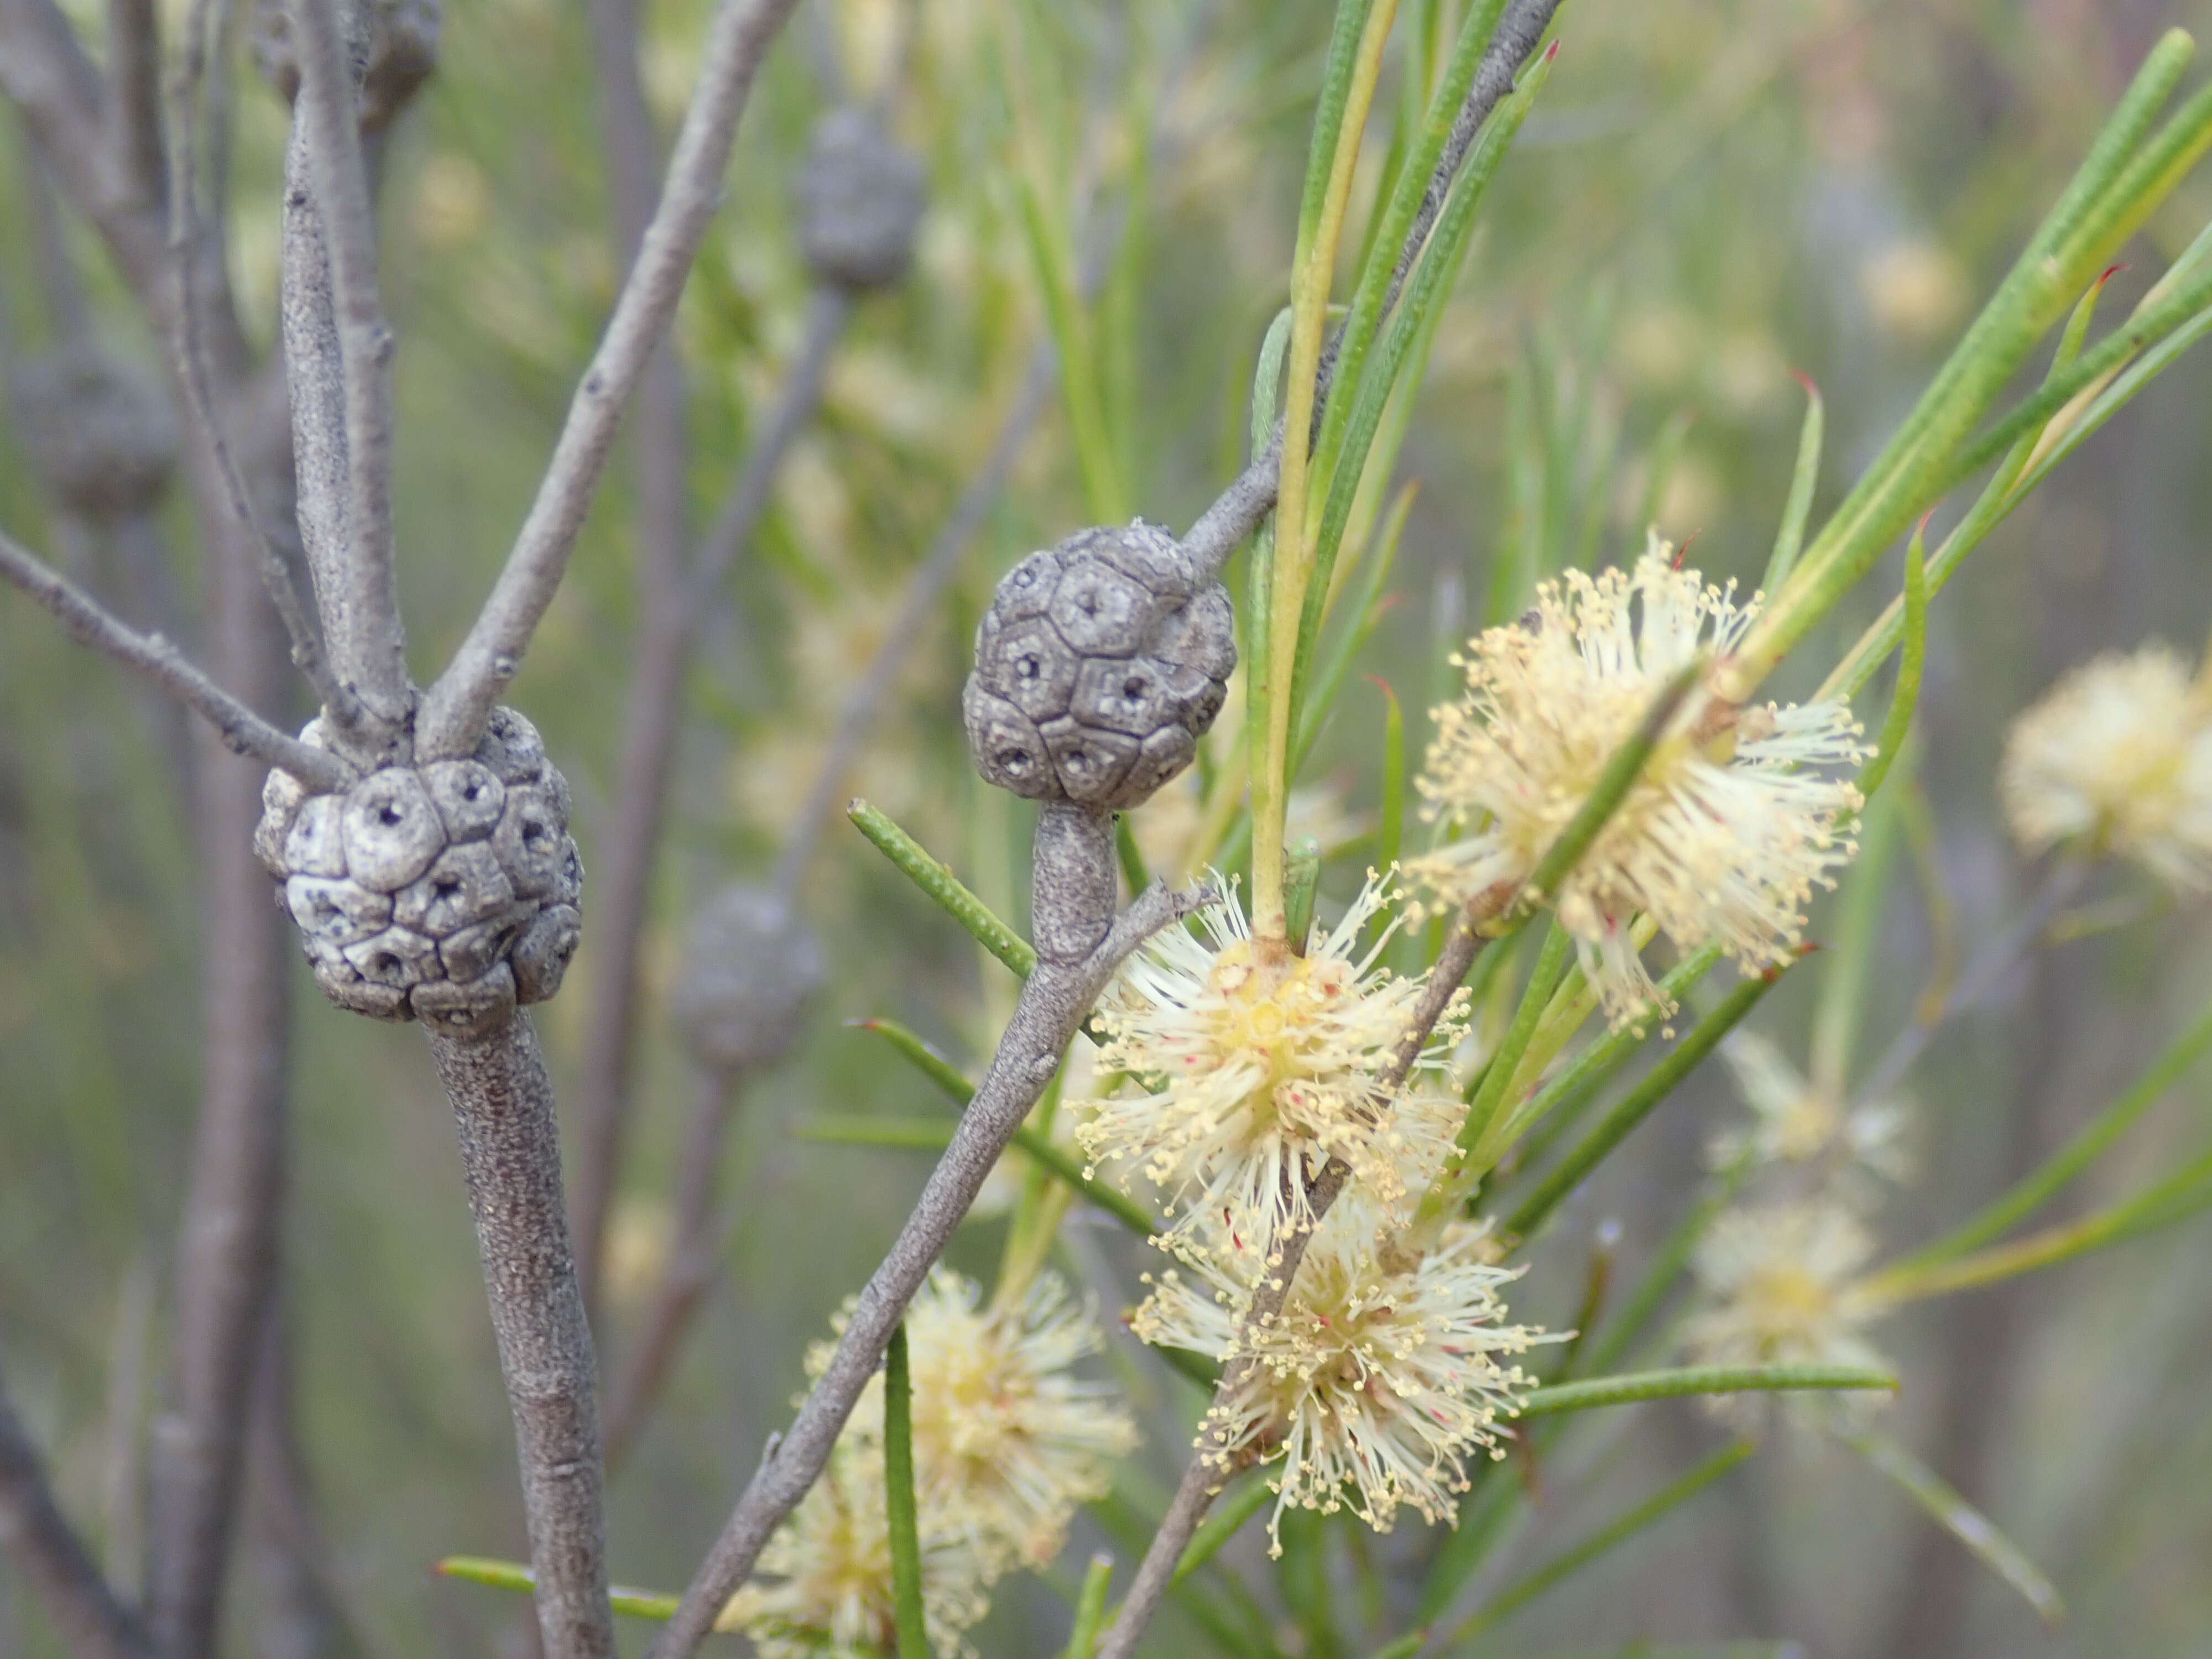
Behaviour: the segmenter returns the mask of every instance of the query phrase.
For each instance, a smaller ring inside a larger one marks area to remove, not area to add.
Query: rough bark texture
[[[856,1400],[879,1364],[891,1332],[1008,1142],[1058,1068],[1065,1048],[1115,969],[1143,939],[1193,906],[1194,896],[1171,896],[1158,884],[1139,897],[1088,957],[1069,963],[1041,954],[992,1060],[954,1135],[894,1245],[859,1296],[831,1358],[787,1432],[775,1443],[687,1589],[675,1617],[648,1650],[652,1659],[684,1659],[696,1650],[731,1594],[747,1575],[776,1525],[797,1505],[818,1475]],[[1039,870],[1034,881],[1040,896],[1056,888],[1056,872]],[[1039,860],[1054,857],[1042,837]]]
[[[507,1026],[482,1041],[430,1036],[432,1051],[453,1110],[500,1358],[514,1422],[540,1627],[551,1659],[612,1659],[615,1651],[607,1594],[602,1500],[603,1479],[592,1345],[573,1263],[562,1187],[553,1092],[527,1015],[517,1014]]]

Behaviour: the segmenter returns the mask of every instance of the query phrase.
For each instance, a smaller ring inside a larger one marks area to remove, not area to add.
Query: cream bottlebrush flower
[[[884,1659],[896,1650],[884,1468],[880,1444],[848,1431],[839,1441],[822,1476],[761,1552],[757,1578],[733,1595],[716,1620],[717,1630],[745,1632],[763,1659]],[[949,1656],[969,1653],[963,1635],[987,1611],[982,1566],[961,1537],[943,1528],[926,1503],[920,1505],[923,1607],[933,1651]]]
[[[1832,1200],[1733,1209],[1717,1217],[1695,1255],[1694,1272],[1707,1304],[1685,1328],[1685,1344],[1698,1364],[1725,1365],[1826,1364],[1881,1367],[1885,1359],[1861,1333],[1875,1310],[1853,1288],[1874,1251],[1875,1241],[1848,1209]]]
[[[1904,1102],[1890,1098],[1853,1108],[1798,1071],[1771,1041],[1753,1031],[1739,1030],[1723,1042],[1720,1051],[1754,1118],[1747,1127],[1717,1135],[1709,1152],[1713,1168],[1726,1168],[1746,1154],[1759,1164],[1807,1165],[1829,1159],[1837,1177],[1850,1182],[1869,1176],[1896,1182],[1909,1175],[1911,1164],[1904,1139],[1909,1115]]]
[[[1040,1567],[1057,1554],[1073,1510],[1109,1490],[1110,1463],[1134,1449],[1137,1431],[1111,1385],[1076,1378],[1073,1367],[1103,1346],[1095,1310],[1074,1300],[1056,1274],[1040,1273],[1018,1305],[987,1308],[975,1283],[939,1266],[911,1304],[907,1318],[913,1391],[912,1415],[918,1499],[935,1526],[961,1537],[992,1577],[1014,1559]],[[883,1411],[880,1375],[854,1410],[854,1432],[872,1440],[879,1431]]]
[[[1553,900],[1616,1025],[1651,1008],[1658,994],[1628,933],[1632,918],[1644,913],[1685,951],[1717,941],[1746,969],[1762,969],[1786,959],[1802,935],[1804,903],[1856,849],[1834,830],[1838,816],[1861,804],[1856,790],[1832,773],[1863,759],[1858,726],[1842,702],[1735,709],[1699,687],[1685,702],[1626,799]],[[1420,784],[1431,819],[1443,821],[1455,837],[1407,870],[1451,904],[1521,884],[1583,804],[1608,760],[1634,732],[1663,685],[1701,653],[1724,659],[1741,640],[1759,610],[1668,562],[1668,546],[1656,537],[1632,572],[1570,573],[1538,588],[1536,605],[1515,625],[1487,629],[1463,658],[1468,690],[1460,702],[1443,708]]]
[[[1247,1338],[1238,1331],[1257,1272],[1249,1261],[1201,1261],[1190,1274],[1166,1270],[1131,1324],[1146,1342],[1193,1350],[1228,1363],[1246,1340],[1255,1361],[1239,1393],[1210,1409],[1200,1442],[1224,1472],[1246,1462],[1282,1459],[1271,1537],[1288,1505],[1334,1513],[1349,1493],[1356,1514],[1376,1530],[1389,1530],[1401,1503],[1431,1522],[1456,1519],[1456,1495],[1468,1488],[1467,1461],[1480,1450],[1500,1456],[1496,1425],[1534,1380],[1516,1366],[1499,1362],[1549,1338],[1534,1328],[1508,1325],[1498,1290],[1521,1272],[1495,1266],[1495,1245],[1480,1225],[1455,1223],[1436,1249],[1407,1269],[1382,1266],[1366,1226],[1332,1209],[1305,1254],[1280,1315]]]
[[[1387,901],[1382,883],[1372,877],[1335,927],[1277,969],[1255,964],[1248,921],[1235,892],[1200,913],[1204,940],[1181,928],[1164,929],[1128,960],[1098,1007],[1108,1037],[1097,1065],[1127,1079],[1117,1094],[1080,1103],[1079,1139],[1089,1157],[1125,1182],[1139,1170],[1168,1194],[1166,1243],[1180,1254],[1212,1247],[1264,1259],[1311,1215],[1305,1188],[1333,1155],[1351,1166],[1354,1188],[1387,1212],[1406,1199],[1405,1164],[1437,1168],[1449,1145],[1462,1109],[1455,1097],[1432,1086],[1458,1034],[1455,1019],[1442,1022],[1405,1085],[1394,1091],[1382,1081],[1396,1046],[1411,1024],[1423,985],[1375,966],[1390,929],[1363,950],[1358,936]]]
[[[2183,659],[2167,647],[2154,644],[2129,655],[2106,654],[2071,672],[2014,724],[2000,773],[2002,798],[2015,839],[2032,852],[2076,838],[2132,858],[2177,889],[2197,893],[2212,888],[2212,687],[2202,675],[2193,681]]]

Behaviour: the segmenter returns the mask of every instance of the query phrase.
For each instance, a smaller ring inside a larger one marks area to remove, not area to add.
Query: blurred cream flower
[[[1717,942],[1745,969],[1758,971],[1786,959],[1801,939],[1805,902],[1856,849],[1835,832],[1837,817],[1861,804],[1856,788],[1827,773],[1863,759],[1858,726],[1842,702],[1737,708],[1693,690],[1622,804],[1557,893],[1549,896],[1613,1023],[1622,1024],[1651,1010],[1659,995],[1629,933],[1635,916],[1646,914],[1684,951]],[[1451,905],[1518,886],[1576,813],[1615,750],[1634,733],[1662,685],[1702,652],[1723,659],[1742,637],[1758,611],[1668,562],[1668,545],[1656,538],[1632,572],[1577,573],[1539,586],[1536,605],[1516,624],[1486,630],[1464,658],[1468,691],[1460,702],[1437,710],[1438,732],[1419,782],[1427,815],[1458,834],[1407,869]]]
[[[1891,1098],[1853,1108],[1798,1071],[1771,1041],[1754,1032],[1740,1029],[1723,1042],[1720,1051],[1753,1116],[1751,1125],[1719,1134],[1709,1152],[1713,1168],[1727,1168],[1747,1153],[1755,1164],[1807,1165],[1823,1159],[1834,1160],[1833,1176],[1847,1182],[1869,1175],[1894,1182],[1911,1171],[1904,1139],[1908,1114],[1903,1103]]]
[[[426,248],[439,252],[449,251],[474,240],[489,224],[491,210],[489,185],[483,169],[469,157],[451,152],[434,155],[423,163],[416,179],[410,221],[416,235]]]
[[[639,1303],[659,1284],[666,1267],[673,1237],[673,1218],[668,1206],[661,1198],[626,1194],[617,1200],[608,1218],[605,1249],[605,1275],[608,1300],[615,1306],[626,1308]]]
[[[848,1433],[839,1439],[824,1473],[762,1551],[756,1580],[739,1589],[718,1616],[715,1630],[746,1634],[763,1659],[883,1659],[896,1648],[881,1444]],[[988,1610],[981,1566],[957,1534],[947,1533],[926,1504],[920,1506],[923,1606],[932,1650],[943,1656],[970,1653],[963,1635]]]
[[[1387,902],[1382,882],[1372,877],[1336,927],[1278,969],[1255,963],[1246,915],[1235,891],[1200,913],[1204,940],[1177,927],[1164,930],[1130,958],[1098,1006],[1108,1037],[1097,1065],[1127,1078],[1116,1095],[1083,1102],[1078,1136],[1087,1154],[1124,1182],[1139,1170],[1168,1194],[1166,1243],[1180,1251],[1215,1247],[1265,1260],[1310,1215],[1305,1188],[1332,1156],[1350,1164],[1354,1185],[1388,1213],[1406,1198],[1405,1161],[1436,1167],[1462,1115],[1457,1098],[1432,1086],[1460,1033],[1448,1015],[1400,1091],[1381,1081],[1422,993],[1421,981],[1401,978],[1375,965],[1395,927],[1363,948],[1359,936]]]
[[[1878,332],[1908,345],[1923,344],[1943,334],[1963,315],[1970,298],[1968,276],[1958,260],[1940,244],[1926,239],[1895,241],[1869,256],[1857,275],[1861,293]]]
[[[1852,1292],[1854,1283],[1875,1249],[1875,1240],[1847,1208],[1832,1200],[1728,1210],[1717,1218],[1697,1252],[1693,1271],[1707,1303],[1686,1327],[1685,1344],[1697,1364],[1721,1365],[1837,1364],[1882,1368],[1885,1358],[1860,1333],[1875,1310]]]
[[[1517,1367],[1498,1363],[1550,1338],[1534,1328],[1507,1325],[1498,1291],[1521,1271],[1494,1266],[1495,1247],[1482,1226],[1455,1223],[1437,1249],[1409,1267],[1384,1267],[1364,1228],[1332,1209],[1305,1255],[1280,1316],[1245,1338],[1239,1329],[1259,1270],[1249,1260],[1232,1267],[1206,1261],[1189,1275],[1169,1269],[1131,1321],[1144,1341],[1192,1350],[1228,1363],[1248,1339],[1254,1364],[1238,1393],[1209,1410],[1200,1442],[1224,1474],[1248,1461],[1281,1459],[1271,1538],[1290,1505],[1333,1513],[1348,1498],[1360,1519],[1388,1531],[1401,1503],[1432,1522],[1455,1517],[1469,1457],[1479,1450],[1501,1456],[1495,1425],[1534,1380]]]
[[[938,1528],[959,1537],[992,1578],[1014,1561],[1041,1567],[1057,1554],[1075,1509],[1109,1489],[1111,1464],[1133,1449],[1138,1434],[1109,1383],[1083,1382],[1072,1374],[1076,1363],[1103,1346],[1094,1310],[1075,1301],[1056,1274],[1041,1273],[1015,1307],[983,1306],[976,1284],[940,1266],[913,1301],[907,1317],[913,1387],[913,1424],[918,1501]],[[883,1419],[880,1376],[855,1407],[853,1421],[865,1438]]]
[[[2212,688],[2201,672],[2193,682],[2184,660],[2169,647],[2154,644],[2129,655],[2106,654],[2071,672],[2014,725],[2002,767],[2001,789],[2014,836],[2031,853],[2068,840],[2130,857],[2176,889],[2197,893],[2212,887]]]

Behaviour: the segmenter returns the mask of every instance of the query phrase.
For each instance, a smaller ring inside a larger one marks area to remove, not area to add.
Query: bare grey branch
[[[71,1652],[88,1659],[154,1659],[155,1649],[137,1614],[120,1601],[56,1503],[42,1463],[27,1437],[0,1379],[0,1545],[7,1547],[69,1641]]]
[[[553,1091],[527,1016],[518,1012],[488,1036],[477,1040],[431,1034],[431,1049],[453,1107],[502,1370],[514,1425],[538,1612],[548,1659],[615,1659],[605,1557],[603,1475],[592,1343],[574,1267],[562,1183]]]
[[[160,635],[142,635],[120,622],[82,591],[9,538],[0,534],[0,576],[21,589],[53,614],[71,637],[125,665],[205,718],[233,752],[249,755],[323,790],[343,788],[350,781],[351,772],[335,755],[313,748],[278,730],[220,687]]]
[[[310,200],[295,203],[297,183],[288,177],[287,208],[313,215],[320,229],[328,269],[342,396],[347,513],[342,575],[346,598],[343,628],[330,630],[341,677],[379,718],[391,722],[403,719],[410,692],[393,568],[392,510],[391,331],[384,318],[379,293],[374,217],[356,110],[353,76],[336,0],[292,0],[288,15],[302,82],[295,120],[313,188]],[[312,413],[327,420],[326,407]]]
[[[598,351],[578,387],[555,453],[513,550],[483,611],[450,665],[425,695],[417,721],[417,749],[425,759],[453,758],[468,752],[504,684],[512,678],[557,587],[605,467],[623,406],[669,326],[692,261],[720,201],[720,181],[750,88],[767,52],[797,0],[721,0],[708,36],[702,71],[678,138],[659,204]]]
[[[688,1659],[708,1632],[717,1613],[749,1571],[775,1528],[812,1486],[860,1393],[880,1363],[890,1334],[1009,1140],[1039,1097],[1078,1026],[1121,961],[1146,937],[1197,907],[1203,893],[1171,894],[1157,882],[1139,896],[1086,958],[1063,963],[1042,956],[960,1125],[895,1243],[859,1296],[828,1365],[771,1455],[764,1460],[689,1587],[678,1612],[648,1651],[649,1659]]]

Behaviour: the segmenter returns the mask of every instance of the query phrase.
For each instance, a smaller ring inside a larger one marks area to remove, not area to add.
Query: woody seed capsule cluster
[[[872,116],[858,109],[833,110],[817,123],[795,191],[799,244],[810,272],[820,282],[856,291],[887,286],[901,279],[908,270],[924,201],[921,165],[893,141]]]
[[[781,1058],[801,1032],[801,1014],[823,982],[825,969],[818,943],[792,902],[772,890],[738,884],[726,887],[702,907],[693,925],[686,948],[685,969],[675,991],[674,1018],[679,1030],[701,1063],[719,1071],[766,1069]]]
[[[369,31],[364,76],[358,88],[357,115],[360,131],[372,137],[384,131],[412,99],[435,68],[442,9],[438,0],[369,0]],[[262,0],[252,16],[251,46],[258,70],[289,103],[296,98],[301,76],[289,36],[289,20],[283,0]]]
[[[568,828],[569,792],[531,724],[514,710],[497,708],[471,759],[381,766],[340,793],[313,793],[288,773],[270,773],[253,845],[264,866],[283,884],[282,900],[298,926],[319,986],[340,1006],[384,1019],[420,1018],[446,1036],[479,1036],[495,1029],[517,1006],[552,997],[579,941],[582,866]],[[325,747],[319,720],[301,733],[309,744]]]
[[[1222,704],[1236,660],[1232,611],[1226,591],[1218,581],[1202,587],[1180,544],[1162,528],[1138,520],[1125,527],[1085,529],[1021,561],[1001,580],[977,632],[975,665],[963,693],[963,713],[971,750],[983,778],[1024,797],[1103,811],[1134,808],[1188,765]]]
[[[111,522],[153,511],[167,486],[176,461],[177,429],[159,386],[90,343],[71,346],[23,366],[17,389],[22,415],[21,436],[40,477],[64,509],[93,522]]]

